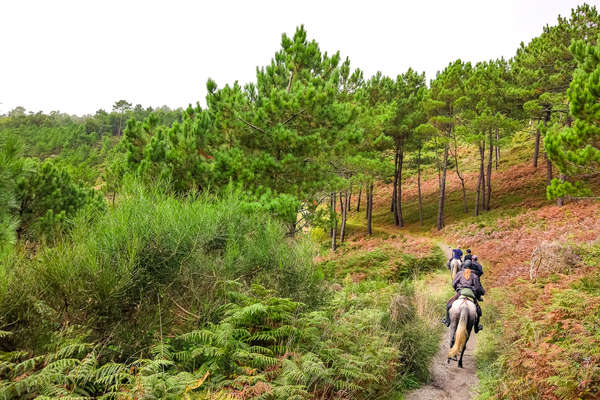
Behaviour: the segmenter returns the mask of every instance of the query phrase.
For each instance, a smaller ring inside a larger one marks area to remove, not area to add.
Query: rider
[[[475,266],[469,260],[463,265],[463,269],[457,274],[453,282],[453,287],[457,293],[448,301],[446,309],[446,316],[443,321],[446,326],[450,326],[450,322],[449,311],[454,301],[460,297],[460,295],[464,295],[473,299],[475,303],[477,311],[477,320],[474,327],[475,333],[477,333],[484,328],[479,322],[482,314],[478,301],[482,301],[481,297],[486,293],[480,282]]]
[[[471,251],[472,250],[468,249],[466,251],[467,254],[464,257],[465,262],[467,260],[472,260],[473,255],[472,257]]]
[[[453,259],[457,259],[461,261],[462,263],[462,260],[463,252],[462,252],[460,244],[458,244],[456,249],[452,249],[452,257],[449,259],[447,265],[449,270],[450,268],[450,264]]]
[[[478,258],[475,254],[472,258],[472,264],[474,267],[474,273],[476,273],[479,277],[480,279],[483,274],[483,269],[481,264],[479,263],[478,262]]]

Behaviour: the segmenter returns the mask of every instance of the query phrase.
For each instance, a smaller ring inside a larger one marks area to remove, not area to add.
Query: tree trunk
[[[340,243],[344,244],[345,236],[346,224],[348,207],[349,205],[349,191],[345,191],[345,198],[344,205],[342,208],[342,217],[340,233]]]
[[[488,158],[489,156],[487,167],[487,193],[486,204],[485,208],[488,212],[490,209],[491,193],[492,189],[491,184],[491,178],[493,158],[493,138],[492,129],[489,132],[489,141]]]
[[[483,187],[484,163],[484,151],[481,141],[478,145],[479,150],[480,160],[479,176],[478,180],[476,196],[475,217],[479,215],[481,195],[485,188]]]
[[[420,166],[421,160],[421,147],[418,148],[417,161],[417,173],[418,171],[417,178],[418,194],[419,216],[420,226],[424,225],[423,224],[423,215],[422,204],[421,183],[421,170]]]
[[[553,177],[552,162],[548,157],[547,153],[545,151],[545,156],[547,168],[547,184],[550,185]],[[544,122],[544,126],[547,127],[547,125],[550,120],[551,115],[551,111],[547,110],[545,115]]]
[[[348,193],[347,204],[347,212],[350,212],[351,210],[351,201],[352,193],[352,189],[351,186]]]
[[[463,195],[463,200],[464,212],[466,213],[468,212],[466,196],[465,182],[463,176],[460,174],[457,153],[457,146],[456,135],[453,135],[454,143],[454,152],[455,164],[456,172],[458,177],[461,182],[462,191]]]
[[[444,227],[444,213],[445,195],[445,191],[447,168],[449,148],[448,144],[445,144],[442,168],[440,180],[440,186],[439,203],[437,221],[437,229],[440,230]]]
[[[367,187],[366,197],[367,199],[367,208],[366,212],[367,218],[367,232],[369,236],[372,235],[372,217],[373,195],[373,185],[371,182]]]
[[[547,170],[547,183],[548,187],[550,185],[553,178],[553,169],[551,160],[548,157],[546,153],[545,155]]]
[[[398,170],[398,159],[399,153],[397,147],[395,151],[394,168],[394,175],[393,188],[392,199],[390,209],[391,212],[394,213],[395,223],[398,226],[397,217],[395,213],[395,208],[397,192]]]
[[[535,146],[533,162],[533,167],[536,168],[538,167],[539,150],[540,144],[541,132],[539,128],[539,124],[540,120],[539,118],[538,121],[536,128],[536,135]]]
[[[358,196],[356,212],[360,212],[360,207],[362,191],[362,186],[359,187],[359,192]]]
[[[566,125],[569,127],[573,126],[572,125],[572,119],[570,115],[567,115],[566,121]],[[562,172],[559,171],[559,178],[562,184],[563,182],[564,184],[566,177],[566,175]],[[557,200],[557,204],[560,208],[561,207],[564,205],[564,199],[563,197],[559,197]]]
[[[402,179],[403,157],[403,146],[400,146],[397,155],[397,175],[396,182],[397,188],[394,193],[396,193],[395,198],[396,203],[394,209],[394,214],[396,226],[402,227],[404,226],[402,212]]]
[[[333,220],[331,222],[331,240],[332,240],[331,244],[331,248],[334,252],[337,248],[337,242],[336,244],[337,236],[337,224],[336,201],[336,196],[337,194],[335,192],[331,194],[331,215]]]
[[[496,133],[496,137],[495,156],[495,169],[498,170],[499,158],[500,155],[499,150],[499,131],[497,128]]]
[[[344,201],[342,195],[343,192],[339,192],[340,211],[340,215],[341,214],[343,213],[344,205]]]
[[[486,187],[485,164],[485,158],[486,142],[485,137],[481,140],[481,163],[480,167],[481,177],[481,203],[480,210],[484,210],[486,206]]]
[[[440,157],[439,150],[437,144],[437,139],[434,138],[435,151],[436,155],[436,167],[438,175],[438,184],[441,188],[441,176]]]
[[[560,208],[561,207],[564,205],[564,199],[563,197],[559,197],[557,200],[557,204]],[[559,174],[559,178],[562,184],[563,182],[564,184],[566,178],[565,174],[561,173]]]

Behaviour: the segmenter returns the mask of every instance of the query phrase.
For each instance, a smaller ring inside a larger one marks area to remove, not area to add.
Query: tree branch
[[[300,115],[306,111],[306,107],[298,112],[293,114],[288,118],[284,121],[283,120],[282,125],[284,125],[286,124]]]

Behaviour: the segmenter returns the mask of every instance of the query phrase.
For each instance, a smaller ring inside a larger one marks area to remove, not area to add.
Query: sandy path
[[[467,345],[463,360],[463,364],[464,368],[458,368],[457,363],[453,362],[447,365],[447,355],[449,348],[449,331],[447,328],[441,338],[440,347],[432,362],[431,371],[431,382],[427,385],[408,393],[405,398],[407,400],[424,400],[428,399],[451,400],[465,400],[472,399],[479,382],[476,372],[474,353],[477,335],[472,332]],[[450,251],[447,245],[440,243],[440,247],[449,258],[450,256]]]

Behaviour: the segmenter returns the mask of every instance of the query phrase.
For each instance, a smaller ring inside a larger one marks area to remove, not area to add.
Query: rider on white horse
[[[456,249],[452,249],[452,256],[448,261],[447,265],[450,270],[450,264],[453,259],[456,259],[462,262],[463,252],[462,252],[460,244],[459,244]]]
[[[481,297],[486,293],[480,282],[477,267],[474,266],[471,260],[467,260],[463,266],[463,268],[456,276],[453,281],[453,287],[457,293],[447,302],[446,316],[443,322],[446,326],[450,325],[449,311],[453,303],[461,294],[465,294],[464,289],[469,289],[469,292],[472,293],[473,298],[477,309],[477,321],[474,328],[476,334],[477,333],[484,328],[479,322],[481,315],[481,309],[477,301],[482,301]]]

